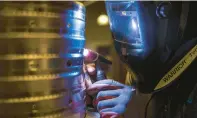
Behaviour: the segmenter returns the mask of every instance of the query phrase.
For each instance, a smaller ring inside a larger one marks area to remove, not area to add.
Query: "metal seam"
[[[0,56],[0,60],[16,60],[31,59],[44,59],[42,58],[46,59],[57,58],[61,57],[57,54],[10,54],[6,55]]]
[[[27,33],[21,32],[11,32],[9,33],[0,33],[0,39],[9,38],[61,38],[61,36],[57,33],[33,33],[25,32]]]
[[[0,100],[0,104],[5,103],[3,104],[8,103],[6,104],[15,103],[21,103],[32,102],[36,102],[44,100],[56,99],[64,96],[66,94],[64,93],[58,93],[60,94],[55,94],[43,96],[31,97],[16,98],[1,99]]]
[[[11,82],[14,81],[12,82],[19,81],[30,81],[45,80],[53,80],[63,77],[58,74],[48,74],[46,75],[34,75],[20,76],[12,76],[4,77],[0,77],[0,82]]]
[[[16,16],[20,17],[24,16],[33,17],[42,17],[55,18],[59,18],[60,17],[59,14],[51,12],[44,12],[30,11],[3,11],[3,9],[0,13],[0,15],[6,16],[10,16],[14,17],[12,16],[18,17]]]

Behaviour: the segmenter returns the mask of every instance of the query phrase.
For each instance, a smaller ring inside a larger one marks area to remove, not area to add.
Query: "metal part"
[[[71,92],[73,79],[82,73],[83,59],[83,50],[85,42],[85,7],[81,4],[77,2],[58,2],[56,1],[52,2],[43,1],[37,2],[33,1],[13,2],[5,1],[7,2],[1,2],[0,7],[0,20],[1,24],[0,31],[0,101],[0,117],[3,118],[53,118],[65,118],[65,115],[68,115],[70,107],[69,106],[69,99],[71,99]]]

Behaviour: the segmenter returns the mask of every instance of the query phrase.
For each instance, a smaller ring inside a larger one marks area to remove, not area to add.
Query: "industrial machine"
[[[0,4],[0,78],[0,118],[64,118],[69,115],[70,108],[69,103],[72,102],[75,97],[71,97],[77,92],[84,92],[82,91],[76,91],[77,82],[80,75],[83,71],[83,50],[85,42],[85,7],[81,4],[77,2],[62,2],[54,1],[49,2],[45,1],[35,2],[26,1],[20,2],[2,1]],[[79,108],[84,109],[83,102]]]

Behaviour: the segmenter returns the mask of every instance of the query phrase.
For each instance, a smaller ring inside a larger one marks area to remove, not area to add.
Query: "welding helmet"
[[[106,1],[105,3],[108,16],[109,20],[110,29],[112,33],[112,37],[114,41],[115,48],[122,61],[125,62],[136,75],[137,77],[137,85],[138,89],[142,92],[147,93],[159,90],[168,86],[172,82],[162,83],[160,82],[166,74],[191,48],[192,44],[196,44],[196,42],[191,43],[191,46],[186,46],[189,48],[182,51],[178,51],[185,42],[183,34],[185,33],[186,26],[188,26],[188,22],[189,4],[188,2],[162,2],[160,1],[154,2],[130,1]],[[177,52],[181,52],[179,56],[175,56]]]

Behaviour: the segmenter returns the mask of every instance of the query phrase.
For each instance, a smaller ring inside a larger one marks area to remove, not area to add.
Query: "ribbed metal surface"
[[[85,8],[81,4],[74,2],[46,2],[1,2],[0,5],[0,118],[31,118],[29,117],[38,118],[65,118],[65,116],[68,112],[69,107],[68,106],[70,95],[69,88],[71,88],[73,79],[82,72],[83,58],[82,54],[84,46],[85,40],[84,36],[85,32]]]

